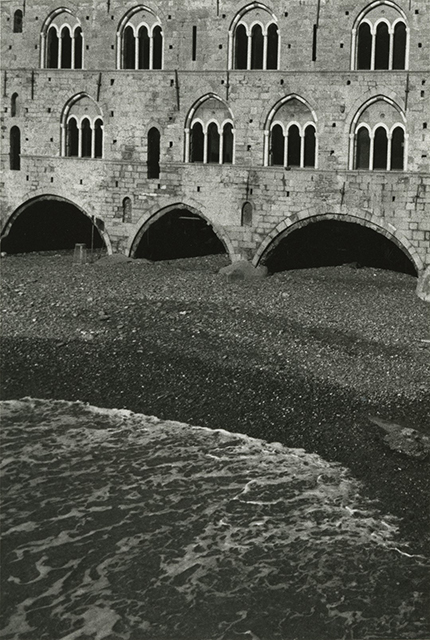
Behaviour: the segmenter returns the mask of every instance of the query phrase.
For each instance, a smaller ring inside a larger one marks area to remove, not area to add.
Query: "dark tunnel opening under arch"
[[[63,200],[51,199],[42,199],[28,205],[16,218],[12,223],[8,234],[1,239],[1,250],[9,254],[59,250],[72,250],[77,243],[83,243],[89,248],[100,249],[106,246],[97,226],[102,226],[102,222],[96,220],[95,223],[77,207],[71,203]]]
[[[154,221],[145,231],[139,241],[134,252],[134,258],[144,258],[155,261],[194,257],[226,253],[225,246],[213,230],[212,226],[204,219],[198,215],[186,209],[173,209]]]
[[[300,228],[291,232],[280,240],[263,261],[271,273],[287,270],[313,268],[328,266],[337,266],[345,264],[353,264],[359,267],[370,267],[395,271],[417,276],[417,272],[411,260],[399,246],[380,233],[357,223],[334,220],[319,221],[311,222]]]

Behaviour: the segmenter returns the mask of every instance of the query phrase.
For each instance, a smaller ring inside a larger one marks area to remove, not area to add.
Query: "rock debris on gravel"
[[[72,253],[9,255],[1,260],[2,284],[3,398],[27,396],[83,400],[101,406],[121,408],[211,427],[221,427],[312,451],[348,466],[364,483],[369,495],[383,502],[383,508],[398,515],[416,545],[425,546],[429,529],[428,486],[429,457],[415,459],[386,445],[386,433],[371,420],[372,416],[430,436],[430,306],[415,295],[416,279],[408,275],[368,268],[332,267],[282,272],[265,278],[231,279],[218,271],[230,263],[225,255],[151,263],[145,260],[103,258],[93,264],[73,265]]]

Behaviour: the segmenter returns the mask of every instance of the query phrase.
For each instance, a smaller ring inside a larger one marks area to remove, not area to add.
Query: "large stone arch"
[[[84,207],[69,199],[55,193],[47,194],[43,193],[29,198],[16,208],[8,218],[1,231],[0,236],[0,240],[6,239],[14,223],[20,215],[30,207],[42,201],[58,201],[66,203],[76,208],[79,212],[83,214],[90,220],[96,224],[97,229],[105,244],[108,254],[112,254],[112,247],[109,235],[106,230],[106,225],[104,220],[100,217],[87,212]]]
[[[150,226],[163,216],[171,211],[180,209],[188,211],[198,216],[207,222],[212,228],[215,234],[225,247],[227,254],[231,257],[234,253],[234,249],[231,240],[223,227],[213,224],[212,221],[195,206],[186,203],[178,202],[172,202],[163,206],[155,205],[143,216],[139,220],[133,227],[129,236],[126,252],[128,256],[133,257],[140,242],[143,236]]]
[[[418,273],[422,272],[424,268],[424,263],[417,250],[406,236],[393,225],[382,218],[374,215],[371,211],[358,208],[349,208],[346,214],[342,206],[334,205],[325,209],[306,209],[283,220],[267,235],[258,248],[252,261],[255,266],[259,265],[278,244],[281,240],[294,231],[309,224],[326,220],[335,220],[359,224],[372,230],[382,235],[399,247],[411,261]]]

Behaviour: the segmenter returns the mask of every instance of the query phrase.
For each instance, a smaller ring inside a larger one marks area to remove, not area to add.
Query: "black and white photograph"
[[[1,519],[0,640],[430,640],[430,0],[44,0],[1,0],[0,359],[0,513]]]

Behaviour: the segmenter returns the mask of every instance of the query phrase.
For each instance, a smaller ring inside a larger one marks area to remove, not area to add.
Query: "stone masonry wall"
[[[253,3],[230,0],[161,0],[147,4],[161,20],[164,39],[163,70],[117,70],[117,30],[121,19],[136,3],[113,0],[62,2],[81,21],[84,37],[84,70],[40,69],[41,31],[45,20],[58,5],[49,1],[26,3],[22,34],[12,32],[13,13],[24,4],[2,0],[2,151],[1,228],[10,223],[16,210],[31,199],[47,195],[68,199],[89,215],[100,217],[105,223],[105,238],[110,251],[130,252],[139,229],[157,212],[181,202],[209,220],[234,259],[244,256],[258,262],[273,239],[294,223],[312,216],[339,216],[373,227],[399,243],[409,253],[419,271],[430,263],[430,113],[429,64],[430,0],[399,0],[395,5],[404,12],[409,30],[409,71],[351,71],[352,30],[357,18],[369,3],[364,0],[276,0],[263,3],[277,17],[281,38],[279,71],[228,71],[229,29],[238,10]],[[405,115],[408,146],[407,171],[369,171],[348,169],[354,115],[367,100],[380,95],[394,102]],[[264,130],[268,114],[278,101],[291,94],[301,96],[315,113],[318,144],[318,169],[264,167]],[[188,113],[197,100],[207,94],[215,94],[227,104],[233,116],[235,135],[235,165],[223,165],[184,163],[185,127]],[[105,124],[103,159],[61,157],[61,119],[66,103],[81,91],[96,100]],[[147,179],[147,132],[155,125],[161,133],[160,178]],[[9,136],[12,125],[21,130],[21,171],[9,170]],[[241,208],[246,200],[253,204],[253,226],[241,227]],[[122,222],[121,209],[124,196],[132,199],[132,221]],[[192,61],[192,27],[197,26],[196,61]],[[16,116],[11,116],[11,98],[18,93]],[[317,24],[316,60],[312,60],[314,28]],[[394,2],[386,0],[387,11]]]

